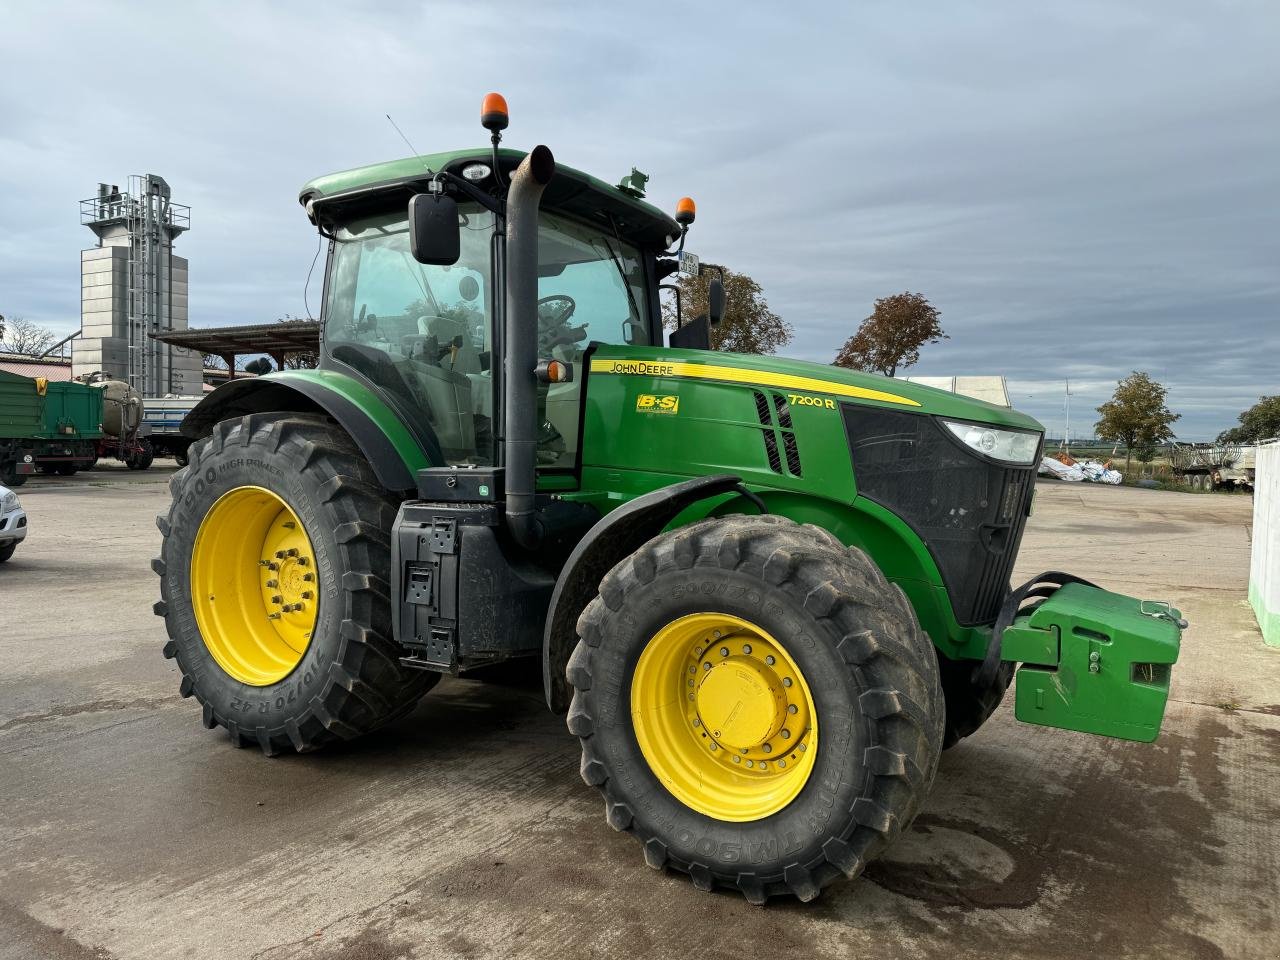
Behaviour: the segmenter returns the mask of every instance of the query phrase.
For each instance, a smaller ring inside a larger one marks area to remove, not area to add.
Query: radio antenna
[[[395,122],[388,112],[386,118],[398,134],[404,141],[411,151],[423,164],[429,173],[433,172],[427,164],[425,160],[412,144],[404,133]]]

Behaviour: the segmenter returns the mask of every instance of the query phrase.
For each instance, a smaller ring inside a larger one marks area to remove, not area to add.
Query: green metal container
[[[0,439],[27,439],[38,435],[44,430],[44,407],[43,398],[39,396],[36,381],[31,378],[0,371]]]
[[[102,390],[72,382],[48,383],[43,401],[41,439],[97,439],[103,436],[102,426],[104,407]]]

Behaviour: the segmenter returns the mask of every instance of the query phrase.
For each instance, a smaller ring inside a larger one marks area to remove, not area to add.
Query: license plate
[[[679,256],[679,268],[680,272],[692,277],[698,276],[700,269],[700,262],[698,256],[686,251],[682,251]]]

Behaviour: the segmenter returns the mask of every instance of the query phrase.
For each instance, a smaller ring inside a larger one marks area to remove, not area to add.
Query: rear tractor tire
[[[189,465],[172,476],[170,513],[156,519],[164,541],[153,567],[161,578],[161,598],[154,611],[164,618],[169,637],[163,655],[175,659],[182,675],[180,693],[201,703],[205,727],[224,726],[237,746],[256,743],[268,756],[287,750],[307,751],[364,734],[406,714],[439,676],[402,667],[391,632],[390,535],[399,502],[378,485],[374,472],[345,433],[325,419],[294,414],[260,414],[217,424],[211,436],[191,446]]]
[[[651,867],[685,872],[699,889],[734,888],[755,904],[788,893],[808,902],[837,877],[856,877],[916,816],[934,779],[942,742],[944,710],[935,652],[902,591],[888,582],[866,554],[845,547],[823,530],[772,516],[734,516],[704,521],[658,536],[611,570],[578,622],[580,639],[566,672],[575,691],[567,723],[582,744],[582,778],[603,793],[608,824],[637,838]]]

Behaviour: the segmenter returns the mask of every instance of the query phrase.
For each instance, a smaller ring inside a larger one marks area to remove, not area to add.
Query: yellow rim
[[[656,632],[641,654],[632,679],[631,706],[633,724],[640,748],[653,773],[676,798],[695,811],[719,820],[741,822],[761,819],[782,810],[801,792],[814,767],[818,735],[815,705],[804,676],[783,646],[765,631],[747,620],[720,613],[697,613],[675,620]]]
[[[298,666],[309,645],[317,618],[318,600],[314,551],[301,521],[284,500],[264,487],[248,486],[234,489],[217,500],[202,521],[193,548],[190,571],[194,614],[206,647],[222,669],[235,679],[252,686],[269,686],[285,678]]]

